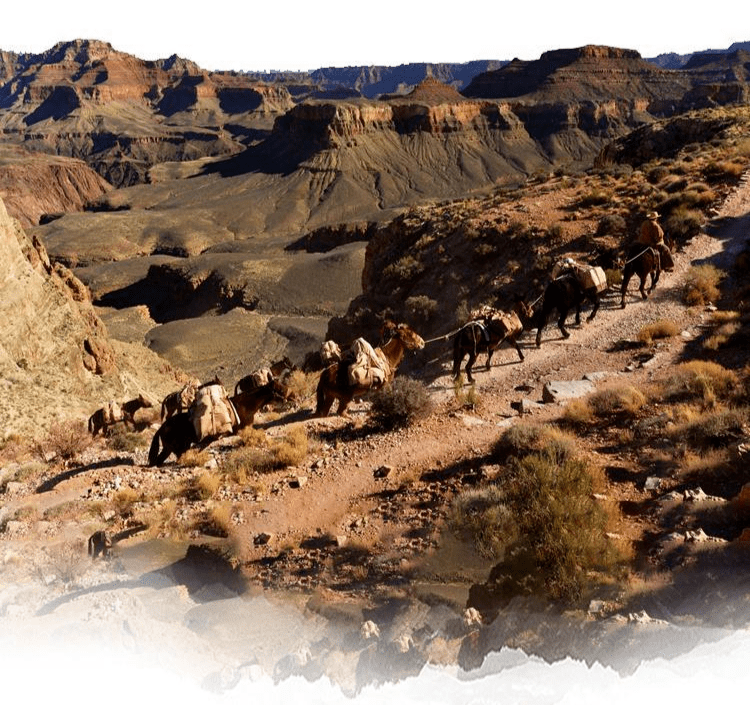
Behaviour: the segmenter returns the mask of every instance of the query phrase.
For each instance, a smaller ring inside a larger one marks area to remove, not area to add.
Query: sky
[[[718,0],[700,6],[680,0],[633,0],[617,3],[570,0],[566,2],[543,0],[459,0],[448,3],[381,0],[377,2],[274,0],[259,3],[248,0],[203,1],[172,3],[144,0],[111,3],[100,0],[78,0],[75,4],[38,0],[28,5],[20,1],[4,4],[0,26],[0,50],[39,54],[61,41],[93,38],[111,43],[113,48],[149,61],[177,54],[208,70],[310,70],[318,68],[369,65],[397,65],[416,62],[464,62],[483,59],[537,59],[544,51],[598,44],[636,50],[645,58],[671,52],[682,54],[707,49],[725,49],[734,42],[750,40],[750,6],[739,0]]]

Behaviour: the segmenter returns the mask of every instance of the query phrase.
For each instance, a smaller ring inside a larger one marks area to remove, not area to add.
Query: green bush
[[[390,429],[406,427],[428,414],[431,407],[431,401],[426,387],[422,382],[404,377],[396,379],[389,385],[378,391],[373,397],[370,412],[371,419],[379,428]]]
[[[467,491],[455,499],[450,516],[450,526],[458,535],[470,537],[481,554],[502,560],[493,570],[494,582],[502,584],[502,591],[508,595],[531,592],[541,592],[555,599],[574,602],[598,576],[609,574],[618,568],[621,559],[616,548],[606,536],[610,518],[594,497],[594,478],[586,462],[572,455],[567,449],[562,454],[560,443],[553,441],[533,452],[511,460],[509,470],[502,483]],[[526,443],[518,435],[515,442]],[[526,441],[531,441],[531,434],[525,434]]]

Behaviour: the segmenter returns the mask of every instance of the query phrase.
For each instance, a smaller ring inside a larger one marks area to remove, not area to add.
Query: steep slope
[[[61,265],[51,265],[44,249],[37,239],[29,239],[16,221],[10,217],[0,200],[0,314],[3,324],[0,334],[0,377],[2,381],[0,408],[4,436],[15,433],[37,437],[54,422],[74,418],[85,418],[109,398],[124,400],[143,392],[157,400],[177,384],[176,375],[164,363],[142,347],[125,345],[109,339],[106,329],[92,307],[86,287]]]

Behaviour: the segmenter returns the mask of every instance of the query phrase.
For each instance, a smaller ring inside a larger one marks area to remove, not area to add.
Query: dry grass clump
[[[519,457],[510,458],[510,468],[502,483],[468,491],[457,498],[450,513],[451,528],[460,535],[471,537],[479,552],[494,559],[501,557],[501,563],[493,569],[492,579],[498,591],[509,598],[514,594],[540,592],[556,599],[571,601],[578,599],[589,585],[600,579],[604,580],[621,566],[621,556],[606,535],[612,519],[593,496],[597,488],[596,476],[585,462],[567,450],[562,454],[558,436],[552,435],[538,449]],[[538,440],[542,434],[524,433],[525,441],[517,434],[514,444],[527,447],[533,435]]]
[[[430,397],[426,387],[421,381],[399,376],[391,384],[378,391],[373,397],[370,412],[370,417],[375,424],[382,429],[386,430],[406,427],[429,414],[431,407]]]
[[[274,465],[273,459],[267,451],[259,448],[239,447],[226,455],[220,467],[222,474],[226,476],[228,480],[236,484],[246,485],[253,474],[273,469]]]
[[[250,448],[260,448],[268,446],[268,439],[264,430],[248,426],[239,430],[237,434],[242,446]]]
[[[638,341],[647,345],[651,344],[655,339],[663,339],[676,336],[680,332],[679,328],[673,321],[665,320],[659,320],[642,327],[637,336]]]
[[[216,473],[206,472],[194,479],[193,484],[193,489],[200,500],[207,500],[213,497],[218,491],[221,485],[221,479]]]
[[[560,420],[563,424],[575,427],[589,425],[594,419],[594,412],[589,403],[584,399],[575,399],[568,402],[564,408]]]
[[[591,408],[594,415],[600,418],[605,418],[614,414],[623,413],[627,415],[634,415],[641,409],[646,402],[646,398],[642,391],[631,385],[620,384],[610,386],[592,393],[585,399]]]
[[[735,311],[715,311],[711,317],[710,324],[712,327],[712,333],[704,340],[703,347],[708,350],[715,351],[724,346],[741,330],[742,326],[739,313]]]
[[[301,370],[293,370],[284,378],[284,383],[292,394],[291,398],[300,402],[314,396],[319,376],[318,374],[308,374]]]
[[[183,467],[201,467],[206,465],[212,458],[212,456],[207,449],[190,448],[186,452],[182,454],[178,460],[179,465]]]
[[[283,467],[299,465],[304,460],[307,455],[309,446],[307,432],[303,424],[298,424],[292,426],[284,437],[275,442],[270,448],[276,467]]]
[[[714,449],[724,447],[744,436],[744,427],[748,419],[747,409],[737,408],[721,408],[716,410],[705,412],[693,420],[675,427],[671,431],[671,437],[676,441],[685,443],[691,447],[700,450]]]
[[[132,514],[134,504],[141,500],[141,496],[134,488],[126,487],[117,491],[112,498],[112,503],[115,510],[121,515],[127,515]]]
[[[685,288],[683,294],[683,299],[687,305],[703,305],[717,300],[720,296],[719,285],[724,275],[720,270],[713,265],[707,264],[691,267],[686,278]]]
[[[666,401],[688,401],[699,400],[705,405],[712,405],[717,399],[728,398],[734,391],[738,383],[738,377],[736,373],[727,369],[715,362],[702,360],[692,360],[676,366],[672,372],[659,382],[660,394]]]

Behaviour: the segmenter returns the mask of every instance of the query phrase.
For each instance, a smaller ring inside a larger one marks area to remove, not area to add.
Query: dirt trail
[[[265,531],[290,544],[326,532],[372,543],[408,530],[409,516],[384,522],[377,511],[388,491],[412,485],[422,474],[485,455],[506,424],[519,415],[510,404],[525,398],[541,403],[543,385],[550,380],[578,380],[588,373],[600,373],[605,380],[621,377],[637,387],[680,359],[685,343],[698,335],[709,314],[702,308],[687,308],[680,297],[690,266],[709,260],[723,266],[743,245],[750,215],[750,180],[746,177],[725,203],[705,232],[695,237],[675,257],[675,270],[662,276],[650,298],[641,301],[636,282],[630,284],[626,308],[621,310],[619,292],[606,297],[594,321],[570,326],[571,338],[563,340],[554,322],[545,328],[542,346],[536,349],[533,335],[527,333],[522,343],[527,360],[518,362],[515,350],[503,347],[495,354],[490,372],[484,371],[484,355],[475,367],[476,388],[481,403],[473,410],[459,409],[450,373],[449,344],[446,340],[430,344],[436,347],[427,351],[442,369],[429,387],[436,409],[428,420],[399,433],[356,436],[356,429],[366,424],[366,409],[355,405],[350,419],[305,420],[307,427],[333,439],[315,452],[307,466],[297,471],[305,477],[303,486],[292,490],[283,488],[258,511],[251,513],[241,530],[250,546],[254,535]],[[683,333],[674,339],[658,344],[653,359],[645,366],[640,365],[633,350],[615,348],[618,341],[635,340],[643,326],[663,318],[675,322]],[[533,418],[555,417],[561,411],[558,405],[549,404],[535,408]],[[375,479],[374,472],[386,464],[390,470],[386,479]],[[283,426],[270,428],[268,433],[283,433]],[[347,442],[336,443],[337,434]]]

